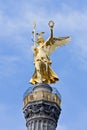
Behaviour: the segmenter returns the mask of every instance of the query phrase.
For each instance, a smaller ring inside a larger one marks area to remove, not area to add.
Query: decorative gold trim
[[[23,104],[24,102],[24,107],[30,102],[42,100],[53,102],[57,104],[59,107],[61,105],[61,101],[57,95],[55,94],[53,94],[49,92],[38,91],[40,92],[36,92],[28,94],[25,98]]]

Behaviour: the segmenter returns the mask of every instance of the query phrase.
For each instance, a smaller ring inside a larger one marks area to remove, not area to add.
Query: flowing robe
[[[52,70],[51,65],[51,61],[47,54],[46,53],[44,49],[40,44],[38,47],[34,49],[34,60],[35,70],[33,75],[30,81],[31,84],[35,84],[43,82],[44,83],[51,84],[49,83],[54,83],[59,80],[59,79],[56,73]]]

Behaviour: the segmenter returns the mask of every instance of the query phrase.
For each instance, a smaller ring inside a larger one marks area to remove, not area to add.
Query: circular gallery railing
[[[29,103],[36,101],[40,101],[43,100],[56,103],[59,107],[61,104],[61,96],[57,89],[53,87],[48,86],[50,85],[45,86],[47,85],[44,86],[42,83],[42,87],[41,85],[37,85],[37,86],[36,85],[32,87],[29,87],[24,94],[23,98],[24,102],[24,107]],[[49,90],[43,87],[46,87],[51,88],[52,91],[47,91]],[[36,87],[37,87],[36,90],[37,90],[39,91],[35,91],[35,86]],[[40,86],[40,89],[37,88],[39,88]],[[45,89],[42,89],[43,88]]]
[[[25,91],[25,92],[23,96],[23,100],[28,94],[33,93],[33,90],[34,86],[30,87]],[[52,93],[57,95],[60,99],[61,101],[61,95],[58,90],[54,87],[52,87]]]

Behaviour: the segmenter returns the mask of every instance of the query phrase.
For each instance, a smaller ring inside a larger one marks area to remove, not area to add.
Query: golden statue
[[[36,25],[34,22],[34,32],[33,30],[34,38],[34,46],[32,47],[33,49],[34,56],[34,60],[35,70],[33,75],[30,81],[31,84],[44,83],[49,84],[54,83],[59,80],[59,79],[56,73],[52,70],[51,65],[52,62],[51,61],[49,57],[50,55],[56,48],[64,45],[70,41],[70,37],[63,37],[59,38],[53,37],[53,31],[54,23],[51,19],[51,21],[49,21],[48,25],[49,25],[51,33],[50,37],[46,40],[48,41],[44,41],[44,37],[43,39],[42,34],[45,32],[37,33],[36,32]],[[36,41],[36,35],[38,35],[38,39]]]

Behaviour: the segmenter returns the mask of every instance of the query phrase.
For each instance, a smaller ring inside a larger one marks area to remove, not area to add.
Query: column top
[[[50,85],[42,83],[38,84],[37,84],[30,87],[26,90],[23,96],[23,100],[28,94],[39,91],[44,91],[52,93],[52,94],[56,94],[59,98],[61,101],[61,95],[58,90],[54,87],[51,87]]]

